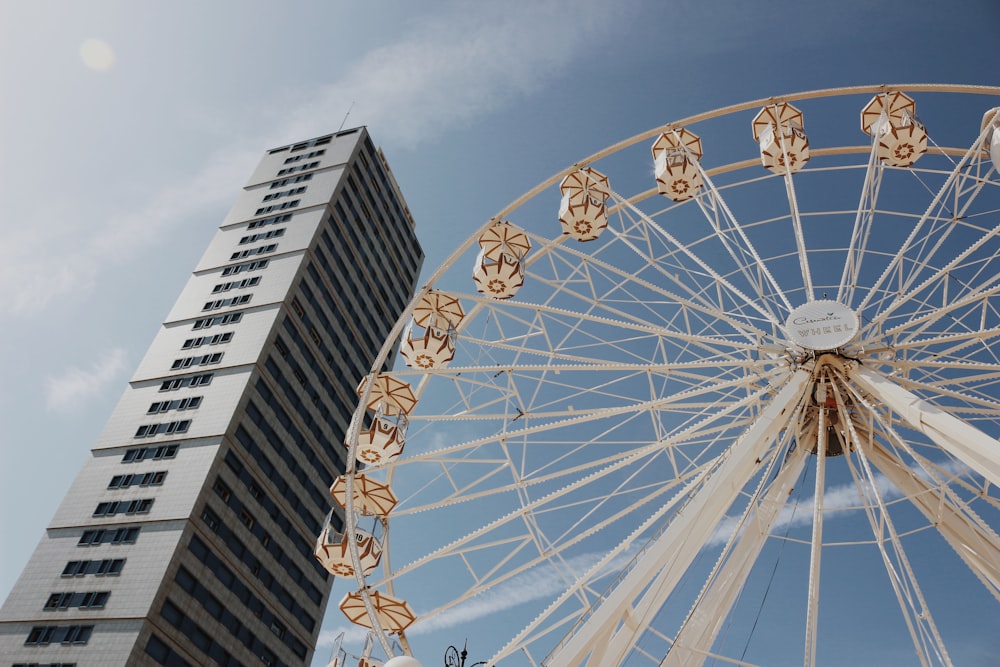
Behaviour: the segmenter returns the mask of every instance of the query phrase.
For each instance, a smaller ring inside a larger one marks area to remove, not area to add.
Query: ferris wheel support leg
[[[868,452],[869,460],[925,516],[996,598],[1000,602],[1000,538],[994,532],[985,530],[971,521],[941,489],[934,487],[877,443],[873,443]]]
[[[1000,442],[971,425],[943,411],[881,375],[858,364],[850,364],[854,367],[845,367],[848,377],[873,396],[898,413],[909,426],[925,434],[937,444],[996,486],[1000,487]]]
[[[661,667],[697,667],[704,662],[729,612],[742,589],[747,575],[756,561],[784,507],[809,455],[807,448],[800,446],[790,454],[759,504],[752,508],[742,528],[742,532],[725,563],[705,589],[675,639],[672,647],[661,663]]]
[[[788,425],[812,378],[810,372],[800,369],[790,375],[782,388],[757,419],[732,446],[723,461],[638,562],[551,658],[547,667],[576,667],[589,658],[590,665],[620,664],[636,636],[640,634],[672,591],[751,477],[758,471],[759,463],[780,431]],[[656,578],[655,595],[644,598],[639,608],[632,605]],[[621,619],[627,619],[620,629]]]

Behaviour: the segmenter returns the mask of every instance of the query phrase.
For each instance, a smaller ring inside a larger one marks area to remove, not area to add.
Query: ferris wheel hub
[[[856,312],[847,306],[838,302],[826,299],[808,302],[792,310],[785,322],[786,334],[791,341],[804,348],[813,351],[833,350],[846,344],[857,336],[859,327],[859,319]]]

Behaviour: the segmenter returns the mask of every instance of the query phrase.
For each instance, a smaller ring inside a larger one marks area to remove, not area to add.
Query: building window
[[[291,214],[283,214],[281,215],[268,217],[253,221],[249,223],[247,229],[251,230],[273,224],[279,224],[287,222],[291,220],[292,216]]]
[[[34,626],[29,633],[24,645],[47,645],[51,642],[56,630],[60,629],[55,626]]]
[[[90,625],[76,625],[72,626],[68,626],[62,641],[63,644],[86,644],[91,636],[94,626]]]
[[[240,273],[246,271],[262,270],[268,266],[269,260],[265,259],[226,267],[222,270],[221,275],[223,277]],[[292,216],[282,216],[290,218]],[[264,219],[267,220],[274,218]]]
[[[105,559],[101,560],[83,560],[69,561],[66,565],[61,575],[63,577],[78,577],[93,574],[98,576],[117,575],[122,572],[126,559]]]
[[[68,609],[75,593],[69,592],[65,592],[63,593],[54,593],[50,595],[43,608],[44,610],[49,611],[55,610]]]
[[[288,185],[311,180],[313,174],[305,174],[295,177],[285,178],[271,183],[268,189],[276,189]]]
[[[199,319],[194,322],[193,330],[202,329],[217,325],[222,325],[238,323],[242,317],[242,313],[230,313],[225,315],[208,318]]]
[[[261,279],[259,275],[254,277],[245,279],[238,281],[233,281],[217,284],[213,287],[212,294],[233,290],[231,289],[241,289],[255,286],[259,284]],[[251,237],[243,237],[247,239]]]
[[[295,200],[287,201],[283,203],[260,208],[256,209],[255,215],[267,214],[275,211],[286,210],[297,207],[301,201],[297,199]],[[235,255],[232,259],[236,259]]]
[[[140,474],[135,474],[115,475],[112,479],[107,488],[110,489],[122,489],[137,485],[142,487],[149,486],[157,486],[162,485],[166,477],[167,471],[157,471]]]
[[[220,352],[178,359],[174,360],[171,366],[171,370],[175,370],[197,366],[214,364],[220,362],[224,353]]]
[[[266,202],[285,197],[292,196],[304,193],[306,190],[306,186],[301,186],[301,187],[289,189],[287,190],[268,194],[263,197],[262,202]]]
[[[218,334],[211,336],[204,336],[185,340],[181,349],[191,349],[207,345],[214,345],[228,343],[233,339],[234,332],[225,332],[227,333]]]
[[[158,460],[175,458],[178,449],[178,445],[165,445],[156,447],[147,447],[133,448],[126,451],[122,459],[122,463],[137,462],[147,459]]]
[[[129,515],[149,513],[155,499],[137,499],[129,501],[121,501],[99,502],[93,513],[93,516],[100,517],[112,516],[122,513]]]
[[[286,230],[285,228],[280,228],[271,231],[244,236],[239,240],[238,245],[243,245],[261,240],[265,240],[273,238],[277,238],[283,236]]]
[[[284,161],[284,164],[288,164],[303,160],[321,156],[325,153],[325,149],[321,149],[319,150],[310,152],[310,153],[300,155],[288,158]],[[292,148],[293,151],[298,149]]]
[[[230,260],[236,260],[257,255],[265,254],[273,252],[277,249],[277,244],[269,244],[267,245],[236,252],[231,255]]]
[[[307,171],[316,168],[321,163],[318,161],[314,161],[308,163],[292,167],[284,168],[276,172],[278,177],[298,172]]]
[[[246,294],[238,296],[206,302],[203,307],[203,311],[213,310],[225,307],[247,304],[251,300],[252,294]]]
[[[143,437],[151,437],[162,434],[168,434],[184,433],[188,431],[191,420],[179,420],[165,423],[142,425],[137,430],[134,437],[138,438]]]
[[[53,642],[60,642],[64,644],[86,644],[91,636],[94,625],[71,625],[69,626],[34,626],[29,633],[24,645],[47,645]]]
[[[153,402],[148,409],[147,414],[154,414],[166,412],[172,410],[180,410],[195,409],[199,407],[204,397],[198,396],[182,398],[169,401],[161,401]]]
[[[210,384],[213,374],[209,373],[193,376],[183,378],[177,378],[165,381],[161,385],[159,391],[167,391],[176,390],[185,387],[191,387],[202,386]]]

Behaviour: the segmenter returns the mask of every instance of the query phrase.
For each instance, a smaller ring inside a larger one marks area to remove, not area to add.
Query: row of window
[[[248,231],[273,224],[280,224],[291,221],[292,216],[291,214],[281,214],[283,215],[272,216],[255,220],[250,222],[247,227]]]
[[[261,431],[270,443],[277,448],[279,442],[293,440],[305,460],[311,464],[314,471],[312,475],[303,470],[289,449],[283,447],[282,458],[298,479],[303,488],[313,499],[318,508],[325,508],[329,502],[328,488],[317,486],[317,481],[334,479],[333,471],[327,469],[303,434],[293,423],[289,415],[280,405],[263,381],[259,379],[256,385],[257,392],[264,398],[274,417],[268,420],[253,401],[248,402],[245,413]],[[287,435],[283,436],[274,427],[275,422],[279,423]],[[324,438],[317,444],[329,447],[333,444]]]
[[[64,610],[71,608],[90,609],[95,609],[104,608],[110,596],[110,591],[101,591],[97,592],[67,592],[51,593],[43,608],[45,611]]]
[[[219,352],[176,359],[171,363],[171,370],[186,368],[193,366],[212,365],[220,362],[224,354],[223,352]]]
[[[64,577],[77,577],[89,575],[103,576],[108,575],[117,575],[122,572],[126,559],[120,558],[118,559],[86,560],[75,560],[67,562],[61,574]]]
[[[287,589],[283,586],[271,572],[215,513],[209,506],[205,505],[202,512],[202,519],[236,558],[246,566],[250,574],[288,610],[310,634],[315,627],[315,620]],[[200,538],[194,535],[189,542],[189,550],[216,575],[220,582],[246,605],[250,612],[259,617],[265,613],[266,606]]]
[[[308,186],[301,186],[299,187],[268,194],[263,197],[262,202],[266,202],[290,196],[301,194],[305,192]]]
[[[257,260],[237,265],[228,266],[223,269],[221,273],[223,277],[240,273],[264,269],[268,266],[269,261],[267,258],[262,260]]]
[[[137,462],[145,460],[158,460],[175,458],[179,445],[173,444],[154,447],[141,447],[128,449],[124,454],[121,463],[127,463]]]
[[[237,281],[233,281],[217,284],[213,287],[212,294],[228,291],[235,289],[242,289],[257,286],[261,279],[259,275],[254,277]]]
[[[98,503],[93,513],[93,517],[103,517],[112,516],[123,513],[127,515],[144,514],[149,513],[155,499],[147,498],[145,499],[136,499],[128,501],[105,501]]]
[[[51,643],[76,644],[86,644],[91,636],[93,631],[94,625],[79,625],[57,626],[46,625],[48,626],[34,626],[29,633],[24,645],[47,645]]]
[[[303,174],[296,177],[287,178],[272,182],[269,189],[275,189],[287,185],[311,180],[313,175],[311,174]],[[300,166],[299,171],[303,170]],[[304,168],[307,165],[303,165]]]
[[[171,410],[180,410],[195,409],[199,407],[203,399],[200,395],[167,401],[161,401],[153,402],[148,409],[147,414],[153,414],[167,412]]]
[[[296,200],[287,201],[280,204],[270,205],[266,207],[261,207],[256,210],[255,215],[261,215],[270,213],[276,211],[286,210],[297,207],[300,203],[300,200],[296,199]],[[248,254],[243,256],[249,256]]]
[[[290,152],[295,152],[309,148],[329,144],[334,135],[328,135],[323,137],[317,138],[294,145],[290,150]],[[356,128],[336,134],[338,136],[351,134],[357,131]]]
[[[203,652],[210,657],[219,665],[223,667],[243,667],[242,663],[237,660],[230,654],[202,628],[193,620],[183,613],[179,607],[168,599],[164,603],[160,613],[162,617],[184,635]],[[165,664],[175,665],[179,663],[174,662]],[[147,645],[147,653],[149,650],[149,645]]]
[[[77,667],[77,663],[73,662],[61,662],[43,663],[32,662],[28,663],[13,663],[12,667]]]
[[[83,531],[77,546],[95,546],[103,544],[134,544],[136,541],[140,532],[140,527],[126,527],[115,529],[92,529]]]
[[[278,177],[298,172],[311,170],[319,166],[320,162],[319,161],[315,161],[292,167],[280,169],[277,173]],[[299,155],[296,159],[303,157]]]
[[[251,299],[253,294],[246,294],[244,295],[237,296],[211,301],[205,303],[202,310],[205,311],[214,310],[226,307],[247,304]]]
[[[241,237],[237,245],[243,245],[261,240],[265,240],[284,236],[286,228],[279,228],[265,232],[261,232]]]
[[[312,435],[316,443],[320,445],[322,451],[335,468],[343,467],[345,450],[342,444],[344,429],[332,419],[332,414],[325,405],[320,406],[319,401],[314,401],[315,411],[319,413],[318,418],[309,408],[307,403],[301,399],[290,381],[280,370],[273,357],[269,357],[265,365],[282,394],[298,415],[304,426]],[[287,361],[291,367],[293,377],[303,385],[306,378],[294,358]],[[267,400],[273,402],[270,390],[259,386],[258,391]],[[349,409],[345,404],[340,413],[342,418],[351,414]],[[341,460],[340,465],[330,457],[335,454]],[[321,377],[325,388],[330,389],[325,377]],[[314,454],[306,457],[314,458]],[[330,431],[335,435],[331,436]]]
[[[308,153],[292,157],[286,158],[283,164],[289,164],[300,161],[304,159],[310,159],[314,157],[319,157],[325,154],[325,149],[319,149],[321,150],[312,151]],[[295,149],[291,149],[294,151]]]
[[[198,375],[179,378],[163,381],[158,391],[170,391],[180,389],[186,387],[191,387],[204,386],[210,384],[214,373],[207,373]]]
[[[303,557],[299,562],[310,562],[314,570],[324,580],[328,580],[330,575],[313,557],[313,539],[298,531],[291,521],[291,513],[278,506],[264,491],[233,451],[229,450],[225,455],[225,462],[232,472],[244,485],[250,494],[297,548]],[[272,472],[268,475],[268,470],[273,470],[273,466],[254,445],[258,461],[266,464],[267,468],[263,470],[269,480],[283,497],[292,511],[296,512],[310,527],[314,525],[314,515],[285,480]],[[321,600],[321,595],[317,598],[306,580],[298,582],[317,605]],[[334,516],[334,521],[337,527],[341,526],[339,517]],[[241,426],[238,436],[248,436]]]
[[[317,264],[322,267],[331,284],[338,293],[357,294],[373,293],[374,287],[359,285],[353,271],[336,272],[333,267],[341,266],[350,261],[357,261],[352,258],[345,258],[341,256],[342,251],[332,239],[325,229],[321,235],[321,239],[332,255],[332,259],[324,255],[318,246],[317,255],[322,260]],[[380,324],[360,299],[346,299],[342,307],[330,307],[331,312],[339,319],[346,315],[353,319],[357,328],[365,337],[372,350],[377,350],[381,344],[380,330],[392,324],[387,316]],[[328,289],[319,290],[329,304],[333,301]],[[369,323],[369,327],[361,326],[365,320]]]
[[[234,324],[240,322],[242,318],[242,313],[237,312],[209,318],[203,318],[195,320],[192,329],[197,330],[208,328],[218,325]]]
[[[108,485],[107,489],[124,489],[133,486],[138,486],[142,487],[162,485],[166,477],[167,471],[157,471],[137,474],[128,474],[114,475]]]
[[[135,438],[148,437],[153,437],[157,435],[183,433],[188,431],[192,420],[177,420],[172,422],[142,425],[138,428],[134,436]]]
[[[182,565],[175,577],[175,581],[214,618],[228,630],[235,637],[239,638],[247,635],[247,628],[231,610],[226,607]],[[278,639],[283,641],[299,658],[304,659],[306,655],[306,646],[292,634],[287,631],[284,625],[270,609],[248,589],[246,593],[248,605],[252,612]],[[262,638],[258,637],[258,641],[253,644],[244,643],[252,650],[256,651],[258,644],[263,644]]]
[[[220,476],[216,478],[213,489],[220,498],[247,529],[265,548],[275,561],[286,574],[303,588],[315,603],[319,604],[322,598],[320,591],[311,584],[297,564],[298,560],[287,555],[277,541],[272,540],[270,535],[266,530],[257,520],[247,505],[234,495]]]
[[[193,667],[155,634],[151,634],[146,644],[145,651],[156,663],[168,667]],[[220,656],[215,658],[217,663],[226,667],[243,667],[242,663],[235,660],[227,653],[220,648]]]

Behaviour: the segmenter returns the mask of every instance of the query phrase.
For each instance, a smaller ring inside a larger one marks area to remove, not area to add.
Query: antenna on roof
[[[342,130],[353,107],[355,103],[353,100],[352,102],[339,128],[338,127],[338,132]]]

